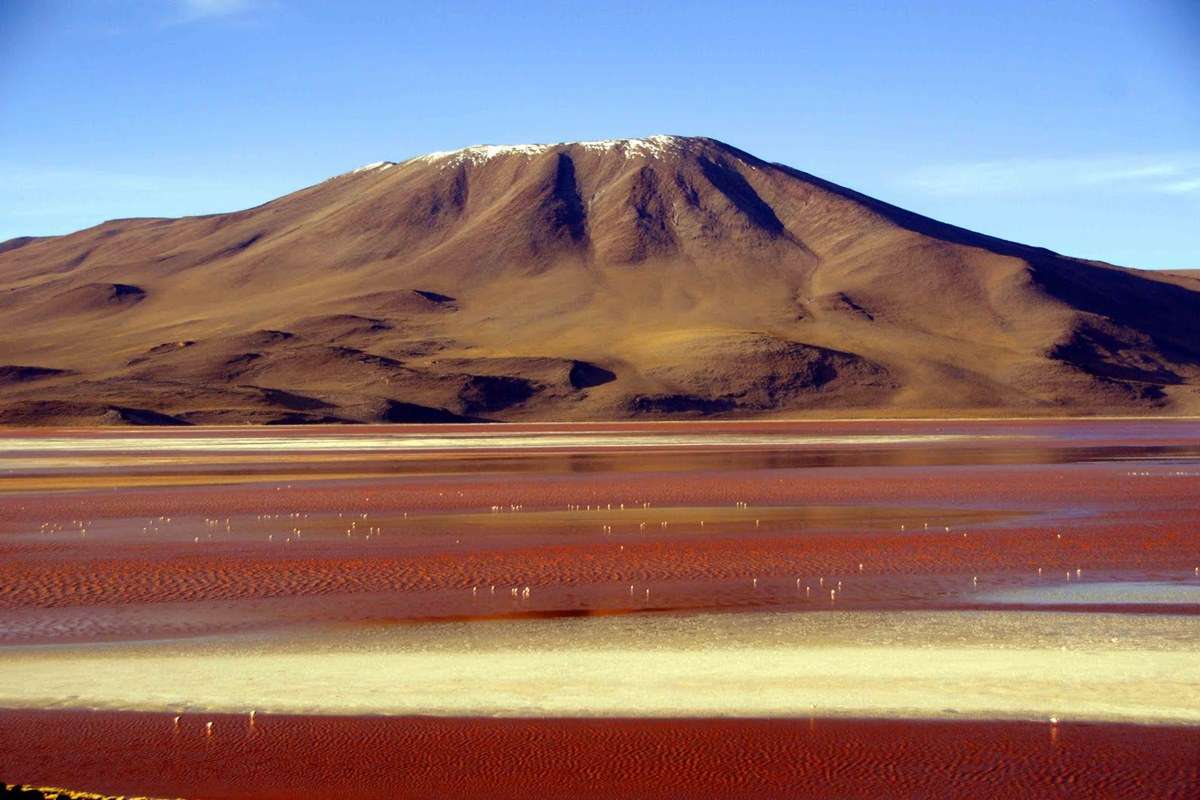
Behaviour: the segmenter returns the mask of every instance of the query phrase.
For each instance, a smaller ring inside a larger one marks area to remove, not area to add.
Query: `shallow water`
[[[1023,587],[983,593],[979,597],[980,601],[1000,604],[1043,605],[1196,605],[1200,610],[1200,580],[1188,583],[1182,580],[1177,582],[1155,581],[1087,582],[1065,583],[1049,586]]]

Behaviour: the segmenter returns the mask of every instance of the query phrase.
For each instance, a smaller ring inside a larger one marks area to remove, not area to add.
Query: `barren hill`
[[[1200,279],[1185,272],[1154,273],[1075,259],[939,223],[707,138],[656,138],[503,147],[483,146],[364,167],[249,210],[185,219],[118,219],[67,236],[17,239],[0,244],[0,424],[170,423],[617,419],[698,416],[1194,413],[1200,411]]]

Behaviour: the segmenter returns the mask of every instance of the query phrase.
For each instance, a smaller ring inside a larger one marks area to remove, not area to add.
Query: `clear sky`
[[[707,135],[944,221],[1079,256],[1145,267],[1200,267],[1200,0],[1015,0],[919,2],[560,2],[430,3],[294,0],[0,0],[0,237],[68,232],[112,217],[180,215],[245,208],[368,162],[481,143],[519,143],[674,134]]]

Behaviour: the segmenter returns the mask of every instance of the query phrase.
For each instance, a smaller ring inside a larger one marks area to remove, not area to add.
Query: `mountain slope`
[[[474,148],[374,164],[245,211],[191,218],[115,220],[68,236],[18,239],[0,245],[0,423],[397,421],[656,418],[681,415],[1194,413],[1200,409],[1200,280],[1183,273],[1152,273],[1074,259],[945,225],[706,138],[656,137],[605,142]]]

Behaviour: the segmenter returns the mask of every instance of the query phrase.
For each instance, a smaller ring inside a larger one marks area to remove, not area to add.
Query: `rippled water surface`
[[[360,430],[0,431],[0,706],[414,714],[597,715],[806,715],[1042,717],[1169,722],[1200,722],[1200,422],[963,422],[923,422],[405,427]]]

